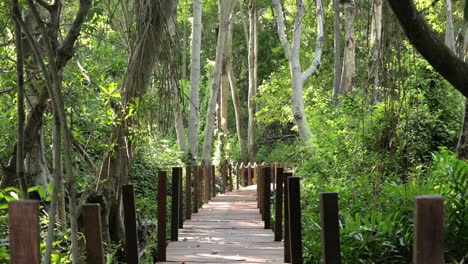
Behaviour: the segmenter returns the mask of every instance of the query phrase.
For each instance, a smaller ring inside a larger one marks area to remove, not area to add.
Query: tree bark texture
[[[422,14],[416,8],[412,0],[387,0],[391,8],[398,19],[408,38],[412,44],[418,51],[433,67],[439,73],[458,90],[465,96],[468,96],[468,65],[455,55],[445,44],[430,27]]]
[[[380,75],[382,59],[382,52],[381,48],[382,42],[382,28],[383,30],[382,21],[382,0],[374,0],[372,7],[372,15],[371,32],[369,52],[368,84],[372,87],[373,96],[372,103],[374,104],[380,101],[381,94],[380,87]]]
[[[202,163],[206,165],[210,164],[213,139],[214,124],[216,115],[216,106],[217,100],[220,90],[220,86],[222,70],[222,63],[226,36],[229,28],[229,16],[235,4],[235,1],[226,0],[222,0],[219,7],[220,13],[220,24],[217,42],[215,66],[213,70],[212,83],[210,91],[210,96],[206,120],[205,133],[203,145],[202,159]]]
[[[316,74],[320,65],[323,43],[324,34],[323,29],[323,8],[321,0],[316,0],[317,35],[315,53],[313,61],[307,70],[302,72],[300,60],[300,49],[302,29],[302,24],[305,14],[305,6],[303,0],[297,0],[297,11],[295,19],[292,39],[292,43],[290,45],[285,32],[284,15],[280,0],[273,0],[272,2],[277,16],[278,34],[286,55],[289,61],[292,90],[292,101],[294,120],[299,132],[301,139],[305,144],[309,144],[313,136],[305,113],[303,93],[303,88],[304,82],[308,80],[311,76]]]
[[[256,104],[255,99],[257,88],[258,81],[257,79],[258,57],[257,59],[258,51],[258,32],[257,28],[258,18],[258,13],[257,0],[249,0],[249,27],[248,50],[248,66],[249,78],[248,101],[248,151],[249,159],[252,163],[255,159],[256,151]]]
[[[202,0],[193,0],[193,18],[192,41],[191,67],[190,80],[189,114],[188,119],[188,142],[192,159],[198,159],[198,131],[200,115],[199,83],[200,75],[200,61],[201,39],[202,17]]]
[[[341,85],[341,78],[342,66],[343,62],[341,56],[341,34],[340,11],[340,0],[333,0],[334,14],[334,68],[333,91],[333,98],[336,99],[340,93]]]
[[[356,70],[355,63],[355,37],[354,22],[356,10],[355,4],[354,0],[350,0],[345,2],[344,6],[345,14],[345,44],[343,68],[342,72],[341,83],[341,93],[350,92],[355,89]]]

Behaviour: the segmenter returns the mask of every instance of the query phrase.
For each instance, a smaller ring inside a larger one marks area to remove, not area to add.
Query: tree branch
[[[321,58],[323,45],[324,36],[323,15],[324,12],[323,7],[321,0],[316,0],[316,5],[317,5],[316,9],[317,23],[317,35],[315,53],[314,58],[311,64],[307,70],[302,74],[302,81],[304,82],[308,80],[312,75],[315,75],[320,65]]]
[[[80,0],[79,10],[78,11],[72,24],[72,25],[63,41],[61,46],[56,53],[58,54],[57,61],[57,68],[60,69],[64,67],[69,59],[73,56],[73,48],[74,44],[80,33],[81,28],[91,8],[92,0]]]
[[[439,38],[427,23],[424,17],[416,8],[412,0],[387,0],[395,15],[398,19],[408,38],[412,44],[418,51],[433,67],[439,73],[458,90],[468,98],[468,64],[464,62],[460,59],[445,45],[443,40]]]
[[[287,58],[290,59],[291,48],[285,32],[284,15],[284,13],[281,4],[279,0],[272,0],[272,4],[275,10],[277,17],[277,21],[278,33],[280,40],[281,43],[283,47]]]

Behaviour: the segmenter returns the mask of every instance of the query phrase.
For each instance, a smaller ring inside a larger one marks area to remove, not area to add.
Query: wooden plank
[[[199,190],[198,181],[199,170],[197,166],[194,166],[193,185],[194,183],[193,198],[193,213],[198,213],[198,207],[199,209],[198,200],[198,194]]]
[[[274,242],[274,236],[271,230],[266,230],[256,207],[256,186],[253,185],[233,192],[218,195],[200,209],[198,214],[193,214],[192,219],[185,222],[184,229],[180,230],[178,242],[170,242],[167,251],[167,263],[231,263],[235,262],[252,263],[283,263],[283,246],[281,242]]]
[[[414,201],[415,209],[414,232],[413,255],[413,264],[423,264],[427,263],[436,264],[444,264],[444,201],[442,196],[417,196]]]
[[[40,251],[40,245],[39,241],[40,233],[38,211],[39,202],[35,200],[22,200],[20,201],[13,201],[8,203],[8,212],[9,238],[10,260],[12,264],[21,264],[25,263],[32,264],[39,264],[41,260]]]
[[[300,177],[289,177],[288,180],[288,200],[289,206],[288,210],[289,214],[289,225],[290,249],[291,263],[303,263],[302,248],[302,229],[301,218],[300,195]]]
[[[204,168],[204,202],[207,203],[208,203],[209,200],[211,200],[211,165],[205,165]]]
[[[139,262],[138,257],[138,244],[136,223],[135,200],[134,194],[134,190],[133,185],[122,185],[122,198],[124,214],[125,236],[126,241],[125,246],[125,251],[127,263],[132,264],[136,264]]]
[[[323,264],[341,264],[340,247],[340,241],[338,211],[338,193],[320,193],[320,208],[321,230]]]
[[[158,209],[157,207],[158,214],[157,219],[158,217],[157,230],[157,261],[166,261],[166,257],[167,239],[166,235],[167,213],[167,206],[166,202],[167,198],[167,173],[164,171],[158,171]]]
[[[171,240],[173,241],[177,241],[178,239],[178,234],[179,214],[179,205],[180,207],[179,198],[179,193],[180,177],[179,173],[178,168],[174,167],[172,169],[172,175],[171,196]]]
[[[100,204],[83,204],[83,221],[84,233],[86,244],[86,263],[91,264],[103,264],[104,260],[102,238],[101,226],[100,213]]]

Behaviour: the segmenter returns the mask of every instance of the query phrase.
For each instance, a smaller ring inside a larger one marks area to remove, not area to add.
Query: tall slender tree
[[[316,74],[320,64],[322,52],[324,34],[323,25],[323,8],[321,0],[316,0],[317,35],[314,59],[309,67],[306,71],[302,72],[300,57],[300,52],[302,29],[302,25],[305,14],[305,9],[304,0],[296,0],[297,11],[292,32],[292,43],[290,44],[287,38],[285,31],[284,15],[282,6],[279,0],[273,0],[272,2],[277,16],[278,34],[285,53],[289,61],[292,90],[292,102],[294,119],[295,123],[298,128],[300,137],[305,144],[309,144],[313,137],[308,120],[307,120],[304,107],[303,88],[304,82],[308,80],[312,75]]]
[[[199,82],[200,78],[200,60],[201,40],[202,18],[202,8],[203,0],[193,0],[193,15],[192,38],[191,68],[190,79],[189,113],[188,118],[188,141],[191,157],[195,159],[198,158],[198,129],[200,116]]]
[[[248,101],[248,144],[249,148],[248,151],[249,156],[249,160],[253,162],[255,160],[256,150],[256,120],[255,116],[256,112],[256,105],[255,98],[257,89],[258,79],[257,81],[258,55],[258,32],[257,28],[258,18],[258,11],[257,0],[249,0],[249,27],[248,50],[248,68],[249,78]]]

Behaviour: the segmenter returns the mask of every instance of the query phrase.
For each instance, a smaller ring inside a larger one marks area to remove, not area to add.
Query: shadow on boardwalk
[[[217,196],[202,207],[198,213],[192,215],[192,219],[184,222],[184,229],[180,229],[179,242],[169,242],[167,250],[167,261],[162,263],[283,263],[283,243],[274,241],[274,236],[271,230],[265,229],[256,203],[256,184],[236,191]]]

